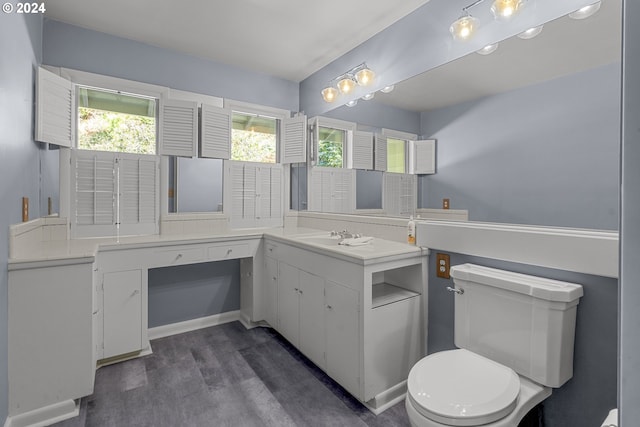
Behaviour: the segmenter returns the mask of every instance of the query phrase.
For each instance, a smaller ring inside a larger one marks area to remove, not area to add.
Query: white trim
[[[59,68],[60,77],[68,78],[74,84],[118,91],[158,98],[167,97],[170,89],[166,87],[125,79],[87,72],[65,68]]]
[[[8,416],[3,427],[42,427],[46,426],[75,417],[79,415],[79,405],[73,400],[69,399],[49,406],[39,408],[20,414],[13,416]]]
[[[224,108],[229,109],[233,111],[247,113],[256,114],[271,117],[282,120],[286,118],[290,118],[291,114],[289,110],[249,103],[225,98],[224,101]]]
[[[417,223],[417,244],[428,248],[500,260],[581,273],[614,278],[618,278],[618,232],[614,231],[576,229],[568,228],[470,222],[436,221],[426,220]]]
[[[148,339],[151,340],[179,334],[196,330],[202,329],[235,321],[240,320],[240,310],[236,310],[205,317],[175,323],[156,327],[148,329]]]
[[[179,90],[170,88],[167,95],[168,99],[185,101],[189,101],[198,103],[199,108],[204,104],[218,107],[222,108],[224,104],[223,98],[198,93]]]
[[[416,134],[401,131],[383,128],[382,127],[381,134],[383,136],[389,138],[407,140],[405,141],[410,141],[418,139]]]
[[[309,121],[310,122],[314,120],[317,126],[330,128],[348,131],[352,132],[357,130],[357,125],[355,122],[351,122],[337,119],[320,116],[316,116]]]

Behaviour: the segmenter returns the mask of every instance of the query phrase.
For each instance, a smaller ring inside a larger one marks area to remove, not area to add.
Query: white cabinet
[[[325,343],[323,339],[325,331],[325,322],[324,299],[325,282],[323,278],[300,269],[298,277],[299,285],[300,318],[299,347],[304,354],[321,368],[325,368]]]
[[[278,316],[276,329],[290,342],[295,346],[299,348],[299,334],[300,330],[299,319],[300,313],[299,300],[298,275],[300,270],[283,262],[279,262],[278,269],[277,299],[278,301]]]
[[[277,319],[278,295],[277,291],[278,279],[278,260],[272,257],[265,256],[265,273],[264,284],[266,288],[264,293],[265,297],[264,306],[265,304],[264,317],[266,322],[273,327],[277,327]]]
[[[93,260],[88,257],[63,262],[58,265],[18,266],[9,264],[8,281],[8,413],[12,417],[31,412],[35,413],[45,407],[57,406],[61,411],[64,405],[74,408],[73,400],[92,394],[95,366],[93,347]]]
[[[359,349],[360,345],[359,338],[359,296],[357,292],[332,281],[327,281],[325,286],[326,298],[326,362],[328,374],[351,393],[356,395],[360,393],[359,386]]]
[[[104,273],[103,282],[103,306],[104,318],[103,335],[104,349],[103,358],[107,359],[112,357],[140,351],[143,347],[142,330],[142,303],[141,299],[142,289],[142,269]]]

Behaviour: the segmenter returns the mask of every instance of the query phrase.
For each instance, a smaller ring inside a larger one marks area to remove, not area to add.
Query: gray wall
[[[618,201],[620,118],[620,64],[616,63],[501,94],[422,114],[422,136],[437,139],[437,174],[421,178],[421,207],[440,208],[443,198],[449,198],[453,209],[468,209],[470,220],[603,229],[618,229]]]
[[[29,197],[30,205],[30,217],[35,218],[40,216],[40,174],[41,160],[45,162],[48,156],[39,143],[33,142],[33,95],[35,68],[41,59],[42,19],[39,15],[22,15],[1,13],[0,18],[0,171],[1,179],[0,206],[0,421],[7,417],[8,398],[7,358],[7,287],[8,229],[10,225],[21,221],[21,200],[23,196]]]
[[[574,355],[574,373],[572,379],[558,389],[554,389],[552,395],[544,401],[542,410],[545,427],[574,427],[599,426],[611,408],[616,406],[617,377],[617,280],[595,276],[567,272],[456,254],[451,254],[451,266],[468,262],[528,274],[576,283],[583,285],[584,295],[579,302],[577,314]],[[438,250],[432,250],[429,263],[428,346],[429,353],[455,348],[453,335],[454,329],[454,294],[445,290],[446,286],[452,286],[451,280],[437,278],[435,274],[436,269],[435,254]],[[630,422],[623,427],[638,425]]]
[[[170,87],[177,89],[297,111],[299,103],[299,87],[298,83],[200,58],[102,33],[51,20],[45,19],[44,25],[43,58],[44,64],[69,68]]]
[[[624,4],[623,71],[623,109],[622,113],[623,127],[622,149],[621,234],[620,310],[619,389],[620,426],[627,427],[637,425],[640,418],[640,315],[640,228],[640,130],[640,46],[640,29],[637,25],[640,15],[640,2],[625,0]]]
[[[149,286],[148,290],[149,310],[148,317],[149,327],[155,327],[240,309],[240,283],[239,260],[224,261],[150,269],[148,277]]]

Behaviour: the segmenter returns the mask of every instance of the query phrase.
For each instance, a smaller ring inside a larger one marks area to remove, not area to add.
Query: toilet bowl
[[[405,405],[412,427],[472,426],[503,427],[514,427],[535,406],[551,395],[552,389],[535,383],[517,374],[511,369],[486,358],[463,349],[457,349],[435,353],[420,360],[411,370],[408,379],[408,390]]]
[[[530,410],[552,394],[552,388],[561,386],[572,377],[576,310],[583,291],[580,285],[468,264],[451,267],[450,273],[454,280],[455,304],[454,340],[457,349],[434,353],[423,358],[414,365],[408,376],[405,404],[411,425],[415,427],[473,426],[498,427],[515,427]]]

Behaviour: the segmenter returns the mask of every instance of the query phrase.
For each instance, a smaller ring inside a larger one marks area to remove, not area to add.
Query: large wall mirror
[[[530,39],[515,37],[500,42],[497,50],[488,55],[474,53],[400,83],[389,94],[377,93],[374,99],[350,108],[343,106],[331,112],[331,116],[375,126],[362,115],[357,119],[359,109],[364,103],[391,106],[419,116],[421,138],[437,138],[437,174],[420,176],[418,183],[418,208],[441,208],[443,198],[449,198],[453,209],[468,209],[470,220],[611,230],[618,228],[618,211],[621,74],[621,0],[603,1],[600,11],[587,19],[575,20],[566,16],[545,24],[540,34]],[[358,191],[358,201],[364,206],[368,205],[365,195]],[[358,178],[366,182],[368,171]]]

